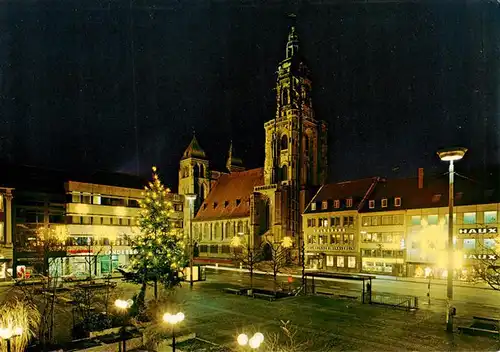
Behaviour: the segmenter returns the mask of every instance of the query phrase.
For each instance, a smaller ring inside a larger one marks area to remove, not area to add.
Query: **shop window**
[[[412,216],[411,219],[411,224],[414,225],[421,225],[421,216]]]
[[[486,224],[490,224],[497,223],[497,211],[485,211],[484,214],[484,223]]]
[[[395,197],[394,203],[395,207],[400,207],[401,205],[401,197]]]
[[[429,225],[437,225],[438,223],[438,215],[428,215],[427,220]]]
[[[375,201],[373,200],[369,200],[369,208],[371,209],[375,208]]]
[[[337,256],[337,267],[341,268],[345,267],[344,262],[344,256]]]
[[[334,265],[334,257],[332,256],[326,256],[326,266],[333,267]]]
[[[484,247],[488,249],[494,249],[496,247],[496,243],[495,239],[484,239]]]
[[[463,245],[463,249],[466,250],[474,250],[476,246],[475,245],[475,239],[464,239]]]
[[[328,201],[322,201],[322,205],[321,208],[322,210],[326,210],[328,207]]]
[[[356,266],[356,257],[352,256],[349,256],[348,259],[348,268],[355,268]]]
[[[388,200],[385,198],[383,200],[382,198],[381,204],[382,208],[386,208],[388,204]]]
[[[465,224],[476,224],[476,213],[474,212],[470,212],[468,213],[464,213],[463,222]]]

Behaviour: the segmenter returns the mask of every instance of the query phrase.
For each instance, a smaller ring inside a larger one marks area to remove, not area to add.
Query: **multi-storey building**
[[[307,207],[303,215],[303,229],[305,245],[306,265],[312,268],[325,270],[357,272],[361,271],[359,229],[360,225],[358,212],[379,182],[379,178],[373,178],[329,184],[322,186]]]
[[[110,173],[96,173],[90,176],[72,176],[63,172],[38,168],[12,165],[8,168],[9,172],[2,175],[8,185],[16,189],[4,188],[0,194],[4,201],[0,208],[7,210],[0,224],[2,231],[2,251],[0,265],[5,265],[16,276],[22,276],[28,273],[42,273],[43,268],[49,268],[50,274],[56,276],[79,272],[89,273],[98,276],[107,274],[120,265],[127,265],[132,254],[129,239],[139,233],[137,222],[139,207],[138,201],[142,198],[143,188],[147,181],[134,176]],[[184,212],[184,197],[176,194],[168,194],[174,207],[172,222],[174,230],[182,231]],[[13,225],[11,235],[4,227],[11,218]],[[12,218],[5,215],[9,212],[12,196]]]
[[[12,197],[13,190],[12,188],[0,187],[0,280],[4,280],[8,277],[7,268],[12,265],[13,253],[12,226]]]
[[[388,275],[425,277],[431,275],[435,277],[445,277],[447,272],[448,208],[448,175],[424,179],[422,169],[417,178],[395,179],[375,179],[370,190],[364,180],[322,186],[303,214],[303,229],[307,255],[307,265],[312,268],[335,271],[358,271]],[[498,232],[498,213],[500,209],[498,187],[485,187],[464,178],[455,181],[455,202],[454,215],[455,277],[466,278],[477,266],[480,259],[487,257],[495,262],[500,251]],[[353,235],[355,244],[345,248],[341,245],[346,242],[345,233],[351,231]],[[350,228],[345,227],[346,214],[354,216],[354,225]]]
[[[198,199],[195,205],[195,216],[193,223],[200,255],[217,259],[230,256],[229,241],[231,236],[240,235],[250,236],[243,241],[249,243],[254,247],[262,246],[265,253],[270,253],[270,245],[280,241],[286,236],[293,240],[293,250],[298,254],[300,246],[302,213],[306,205],[319,186],[325,182],[327,166],[327,128],[325,123],[315,119],[311,96],[312,82],[309,70],[299,51],[299,40],[294,26],[292,26],[287,41],[284,60],[279,63],[278,67],[276,87],[276,98],[277,104],[275,116],[264,124],[265,134],[265,160],[263,168],[244,171],[241,160],[236,158],[231,144],[226,166],[228,171],[218,172],[211,170],[205,153],[194,137],[181,158],[179,173],[179,194],[195,193]]]

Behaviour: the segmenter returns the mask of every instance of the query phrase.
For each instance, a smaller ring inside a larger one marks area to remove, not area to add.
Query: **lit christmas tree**
[[[179,284],[180,280],[178,272],[184,268],[187,262],[185,243],[182,231],[176,231],[172,227],[174,207],[167,197],[171,190],[164,187],[159,179],[156,169],[153,165],[153,181],[146,187],[143,193],[144,198],[140,202],[140,212],[139,219],[140,235],[132,239],[132,248],[136,254],[131,263],[132,270],[138,274],[133,277],[135,282],[142,284],[141,292],[138,299],[144,301],[146,287],[147,283],[154,283],[155,299],[158,299],[158,283],[167,288],[171,288]]]

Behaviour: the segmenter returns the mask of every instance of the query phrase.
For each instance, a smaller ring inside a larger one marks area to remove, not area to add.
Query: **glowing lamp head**
[[[127,309],[131,307],[133,303],[132,299],[126,300],[117,299],[115,302],[115,306],[120,309]]]
[[[458,148],[451,148],[443,149],[438,151],[437,154],[442,161],[456,161],[461,160],[464,156],[468,149],[466,148],[460,147],[456,147]]]
[[[169,313],[165,313],[163,316],[163,321],[169,324],[176,324],[184,320],[185,316],[184,313],[180,312],[174,315],[173,315]]]
[[[293,241],[291,237],[287,236],[285,236],[282,241],[282,246],[285,248],[291,248],[293,245]]]
[[[237,337],[237,341],[240,346],[244,346],[247,345],[248,341],[249,340],[247,335],[245,334],[241,334]]]
[[[261,344],[261,340],[257,337],[254,335],[248,342],[249,346],[253,349],[257,349],[260,345]]]
[[[10,328],[0,328],[0,338],[5,339],[5,340],[10,339],[13,335],[13,330]]]
[[[197,197],[197,195],[195,194],[186,194],[185,196],[188,201],[191,202],[195,201]]]
[[[262,333],[258,332],[254,334],[254,338],[258,339],[260,342],[261,344],[264,340],[264,335]]]

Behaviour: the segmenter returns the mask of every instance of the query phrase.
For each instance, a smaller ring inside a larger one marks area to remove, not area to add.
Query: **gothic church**
[[[194,217],[190,225],[189,212],[185,212],[185,227],[187,233],[192,224],[196,260],[215,263],[227,261],[231,256],[230,243],[235,236],[240,237],[241,243],[245,243],[253,248],[262,247],[267,254],[266,246],[280,241],[286,236],[292,237],[294,249],[298,255],[301,245],[301,215],[310,200],[320,186],[325,183],[327,175],[327,123],[315,119],[311,96],[312,83],[309,70],[300,52],[299,42],[295,26],[291,26],[286,46],[285,59],[278,64],[276,88],[276,116],[264,124],[265,136],[265,160],[264,167],[248,170],[243,167],[242,160],[234,156],[231,144],[225,171],[211,170],[209,161],[195,136],[183,154],[180,162],[179,177],[179,194],[196,194],[197,198],[194,205]]]

